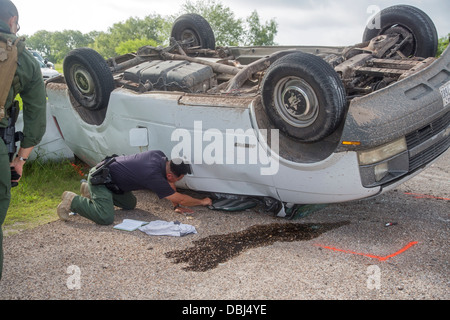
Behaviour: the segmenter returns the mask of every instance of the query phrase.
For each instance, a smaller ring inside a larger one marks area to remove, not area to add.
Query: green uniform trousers
[[[0,280],[2,276],[3,262],[3,233],[2,228],[8,209],[10,203],[11,195],[11,178],[9,156],[5,145],[3,139],[0,138]]]
[[[115,206],[119,207],[126,210],[131,210],[135,208],[137,203],[137,199],[130,191],[123,194],[115,194],[109,190],[105,185],[91,185],[91,174],[96,170],[92,167],[88,178],[88,182],[91,199],[80,196],[76,196],[73,200],[71,206],[71,210],[76,213],[101,225],[111,225],[114,221]]]

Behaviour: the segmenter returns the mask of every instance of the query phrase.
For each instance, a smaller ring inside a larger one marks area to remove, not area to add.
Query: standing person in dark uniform
[[[3,257],[2,241],[3,237],[2,228],[10,202],[12,183],[17,184],[23,171],[23,166],[33,148],[41,141],[46,129],[46,92],[39,64],[30,52],[26,51],[24,41],[18,41],[16,34],[19,29],[19,15],[16,7],[10,0],[0,0],[0,41],[8,46],[15,44],[18,54],[13,57],[7,49],[3,49],[0,53],[0,63],[4,63],[9,59],[18,59],[13,64],[15,72],[11,83],[3,74],[0,78],[0,96],[5,98],[0,101],[0,219],[0,280],[2,275]],[[11,142],[11,129],[17,115],[12,114],[12,110],[16,109],[16,104],[14,100],[17,94],[21,96],[23,103],[23,116],[24,122],[23,139],[16,157],[12,159],[15,152],[15,141]]]
[[[134,209],[137,201],[131,191],[142,190],[149,190],[155,192],[160,199],[164,198],[170,200],[174,206],[174,209],[183,210],[180,206],[207,206],[213,204],[210,198],[198,199],[176,192],[175,183],[191,172],[190,165],[174,160],[169,161],[162,151],[149,151],[138,154],[116,157],[111,161],[105,160],[90,170],[88,182],[81,185],[81,196],[67,191],[63,193],[62,200],[57,209],[58,216],[63,220],[68,220],[71,211],[102,225],[108,225],[114,223],[114,206],[129,210]],[[106,174],[101,164],[109,163]]]

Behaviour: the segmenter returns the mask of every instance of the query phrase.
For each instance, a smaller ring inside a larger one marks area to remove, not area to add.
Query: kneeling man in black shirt
[[[176,192],[175,183],[191,172],[190,165],[184,163],[180,160],[168,160],[164,153],[160,151],[147,151],[139,154],[115,157],[112,161],[105,160],[91,169],[87,183],[83,183],[81,187],[81,197],[70,191],[63,192],[62,200],[57,209],[58,216],[63,220],[68,220],[71,211],[102,225],[108,225],[114,223],[114,206],[127,210],[135,209],[137,201],[132,191],[141,190],[150,190],[156,193],[160,200],[164,198],[170,200],[176,209],[184,211],[180,206],[207,206],[212,204],[211,198],[198,199]],[[107,169],[107,175],[102,174],[103,168]],[[101,166],[107,162],[107,166]]]

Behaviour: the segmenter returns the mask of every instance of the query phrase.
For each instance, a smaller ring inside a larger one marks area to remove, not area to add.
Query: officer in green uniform
[[[10,202],[11,194],[11,173],[13,168],[20,175],[22,175],[23,165],[33,149],[41,140],[46,128],[46,92],[39,64],[33,56],[26,50],[22,50],[18,57],[18,64],[15,75],[17,81],[13,82],[13,86],[9,86],[9,93],[5,105],[5,118],[1,119],[0,124],[0,133],[2,137],[0,140],[0,280],[2,276],[3,258],[3,250],[2,245],[3,239],[2,226],[4,222]],[[3,134],[8,126],[9,119],[9,110],[14,102],[14,98],[19,93],[23,101],[24,136],[16,156],[12,162],[3,138]],[[13,43],[17,39],[16,34],[20,28],[18,23],[19,17],[16,6],[10,0],[0,0],[0,37],[13,40]],[[4,80],[0,78],[0,90],[8,90]],[[18,182],[19,178],[14,182]]]

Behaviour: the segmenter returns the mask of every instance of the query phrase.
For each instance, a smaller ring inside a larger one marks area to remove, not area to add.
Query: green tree
[[[101,55],[106,58],[108,57],[112,57],[116,55],[115,50],[117,44],[111,36],[111,34],[107,32],[99,32],[96,37],[95,40],[89,47],[95,50]]]
[[[30,37],[26,37],[26,43],[27,47],[38,51],[44,55],[46,57],[50,59],[50,55],[52,54],[52,32],[46,31],[44,30],[40,30],[35,33],[31,36]]]
[[[124,22],[117,23],[113,25],[110,29],[111,36],[116,39],[119,39],[123,41],[145,38],[154,40],[157,42],[162,42],[167,39],[162,38],[165,36],[163,30],[166,22],[165,22],[164,18],[159,15],[149,15],[142,19],[132,17]]]
[[[243,24],[243,20],[235,17],[235,15],[229,7],[225,7],[220,1],[212,0],[203,1],[199,0],[195,2],[188,0],[182,5],[180,15],[187,13],[195,13],[200,15],[208,21],[215,35],[217,46],[226,46],[224,45],[234,46],[239,45],[243,39],[242,37],[244,32]]]
[[[144,46],[150,46],[157,47],[158,43],[154,40],[145,38],[141,38],[143,39],[138,39],[130,40],[123,42],[122,42],[115,48],[115,52],[120,55],[123,55],[128,53],[135,52],[140,48]]]
[[[169,29],[168,22],[161,15],[153,14],[142,19],[140,18],[132,17],[123,22],[116,23],[108,29],[108,32],[102,32],[97,35],[95,42],[91,44],[91,47],[105,57],[112,57],[121,54],[115,50],[122,44],[135,41],[137,43],[141,40],[146,39],[151,40],[153,44],[161,44],[168,41],[169,37]]]
[[[247,24],[245,40],[245,45],[263,46],[265,45],[269,46],[271,45],[275,45],[274,39],[277,33],[277,22],[273,19],[266,23],[262,25],[260,21],[260,18],[256,10],[246,19]]]
[[[439,39],[438,46],[438,51],[437,56],[439,57],[444,51],[448,46],[449,45],[450,37],[450,33],[445,37],[443,37]]]
[[[54,57],[54,61],[61,62],[68,53],[75,48],[86,47],[93,42],[92,38],[84,34],[79,31],[71,30],[65,30],[61,32],[58,31],[53,33],[51,40],[52,40],[52,56]]]
[[[214,0],[209,0],[205,1],[199,0],[195,2],[188,0],[182,5],[180,15],[184,13],[196,13],[204,17],[210,24],[214,32],[216,40],[216,45],[221,46],[254,45],[273,45],[275,37],[277,33],[277,24],[274,19],[262,24],[259,16],[256,10],[245,20],[236,17],[230,8],[223,5],[220,1]]]
[[[38,51],[51,61],[56,62],[61,62],[70,50],[80,47],[88,46],[89,44],[93,42],[93,38],[89,35],[82,34],[80,31],[68,30],[52,32],[41,30],[29,37],[26,42],[28,47]]]

